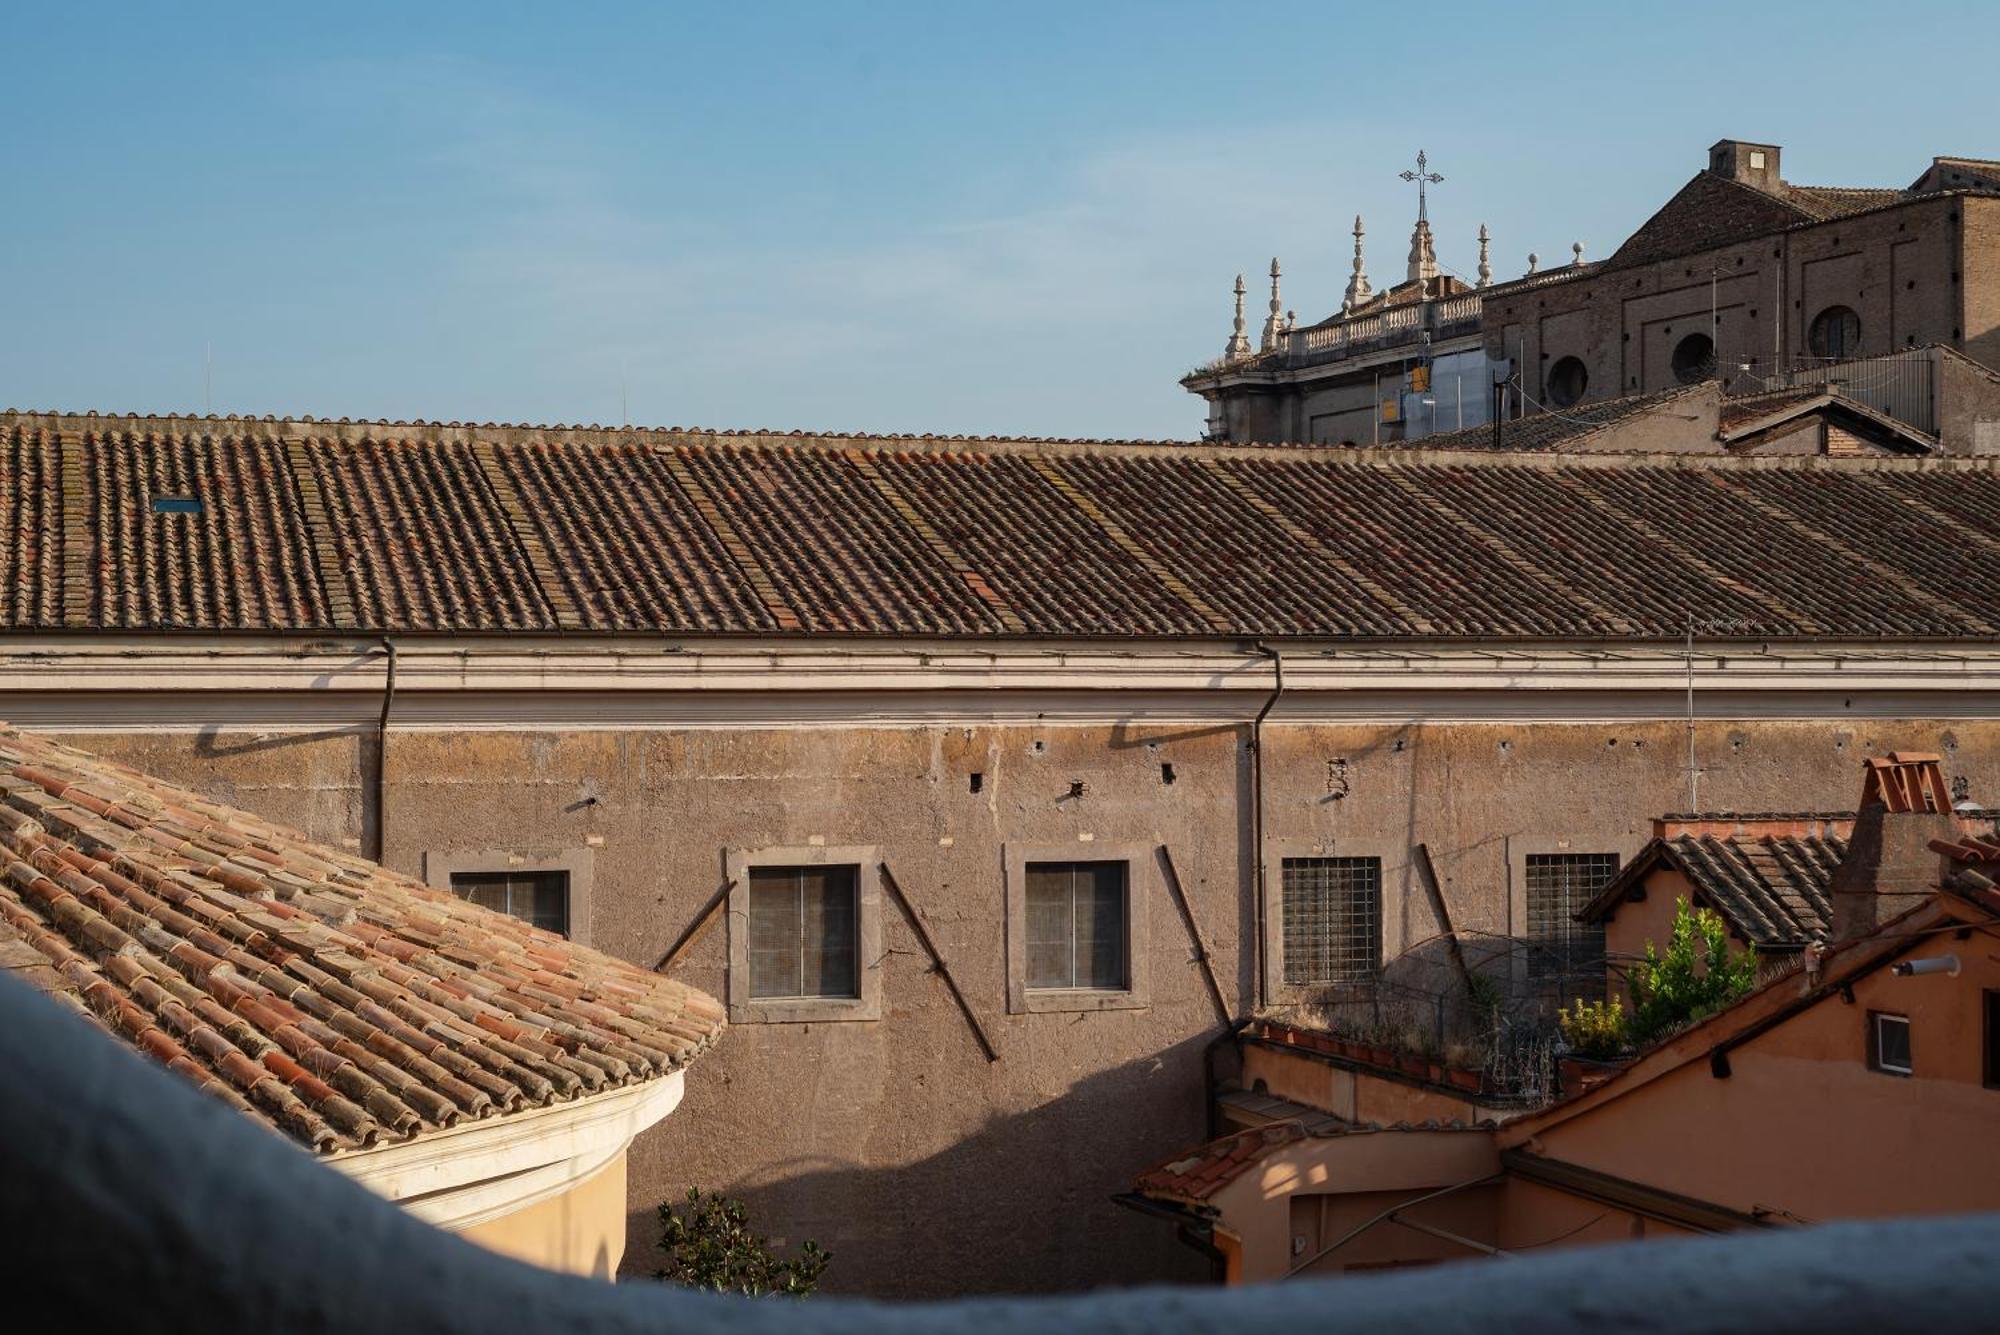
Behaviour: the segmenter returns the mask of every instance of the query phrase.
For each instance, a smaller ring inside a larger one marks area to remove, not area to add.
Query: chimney
[[[1769,193],[1777,193],[1782,185],[1779,168],[1781,151],[1780,146],[1725,139],[1719,141],[1710,148],[1708,170],[1711,174],[1741,183]]]
[[[1952,813],[1939,755],[1893,751],[1886,759],[1870,758],[1864,762],[1864,789],[1847,853],[1833,874],[1829,888],[1833,938],[1836,943],[1872,934],[1884,923],[1925,901],[1949,870],[1949,861],[1931,846],[1934,840],[1956,841],[1958,824]]]

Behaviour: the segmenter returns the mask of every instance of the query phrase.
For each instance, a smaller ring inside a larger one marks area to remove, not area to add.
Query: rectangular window
[[[2000,992],[1986,990],[1983,994],[1984,1002],[1984,1082],[1988,1088],[2000,1088]]]
[[[1882,1072],[1905,1076],[1912,1074],[1912,1052],[1910,1023],[1907,1017],[1877,1012],[1869,1012],[1870,1066]]]
[[[791,867],[754,867],[749,870],[748,956],[751,999],[859,998],[858,868],[854,866],[819,865]]]
[[[1559,854],[1529,854],[1526,858],[1526,880],[1528,943],[1528,972],[1531,979],[1556,985],[1563,994],[1602,994],[1605,978],[1604,925],[1580,923],[1574,918],[1618,871],[1621,861],[1616,853],[1563,853]]]
[[[1282,860],[1282,918],[1283,980],[1288,985],[1326,985],[1362,983],[1372,980],[1379,970],[1381,927],[1381,865],[1380,858],[1341,857],[1301,857]]]
[[[1129,989],[1127,946],[1127,868],[1124,862],[1027,863],[1025,882],[1027,987],[1032,990],[1088,989],[1122,991]]]
[[[456,897],[526,921],[539,928],[564,935],[569,933],[569,874],[564,871],[451,872],[450,887]]]

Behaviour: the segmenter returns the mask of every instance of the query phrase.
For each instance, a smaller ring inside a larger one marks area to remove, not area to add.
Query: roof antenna
[[[212,414],[212,340],[205,341],[204,360],[204,415]]]

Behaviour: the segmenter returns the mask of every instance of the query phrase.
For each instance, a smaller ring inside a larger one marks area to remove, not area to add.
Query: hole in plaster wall
[[[1510,740],[1502,739],[1499,744],[1499,750],[1504,754],[1511,751],[1512,744]]]
[[[984,776],[982,772],[971,772],[968,781],[969,792],[976,795],[983,790]]]
[[[1160,767],[1161,782],[1166,785],[1170,785],[1176,782],[1176,774],[1172,762],[1163,762]]]
[[[1030,752],[1035,755],[1041,755],[1045,753],[1046,749],[1046,744],[1044,740],[1037,739],[1031,743]]]
[[[1607,740],[1606,746],[1611,748],[1615,748],[1617,744],[1617,738],[1611,738]]]

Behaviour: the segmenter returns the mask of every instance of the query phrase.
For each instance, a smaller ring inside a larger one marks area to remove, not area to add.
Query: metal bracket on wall
[[[999,1056],[972,1007],[962,992],[931,936],[926,923],[908,899],[885,861],[880,866],[882,882],[909,921],[920,943],[931,958],[935,970],[966,1020],[988,1063],[998,1062]]]
[[[1163,843],[1158,850],[1166,875],[1166,881],[1194,947],[1196,961],[1200,966],[1220,1022],[1226,1026],[1231,1024],[1233,1018],[1214,970],[1212,959],[1193,914],[1168,847]]]
[[[680,960],[721,913],[738,883],[733,879],[725,882],[653,967],[653,972],[664,972]]]

